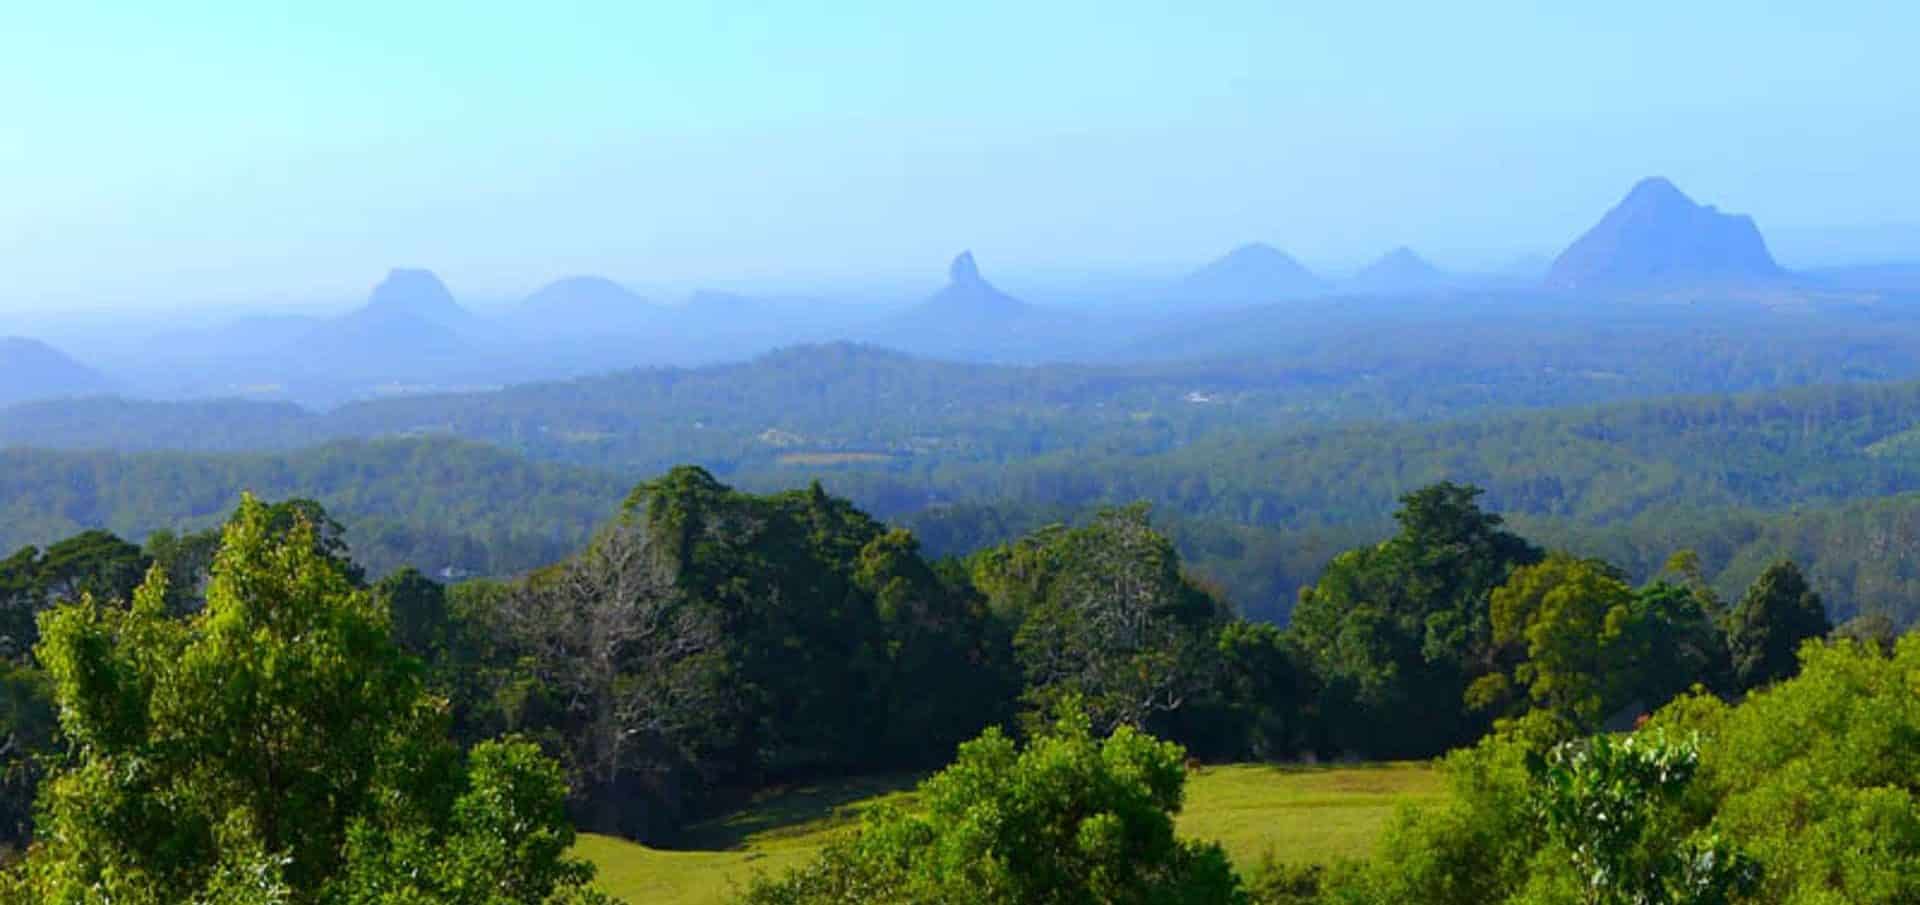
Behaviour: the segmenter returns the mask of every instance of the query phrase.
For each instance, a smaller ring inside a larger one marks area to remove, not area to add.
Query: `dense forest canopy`
[[[1479,742],[1459,762],[1551,752],[1551,770],[1501,775],[1555,808],[1658,807],[1685,782],[1720,782],[1721,754],[1648,736],[1646,756],[1686,767],[1636,801],[1588,801],[1588,770],[1648,777],[1637,742],[1580,741],[1678,697],[1656,720],[1728,720],[1813,684],[1851,656],[1870,672],[1895,646],[1893,625],[1860,619],[1838,628],[1794,562],[1775,561],[1734,600],[1714,594],[1691,551],[1677,551],[1657,580],[1637,584],[1609,562],[1540,548],[1481,506],[1477,487],[1440,482],[1399,499],[1390,538],[1333,555],[1286,630],[1239,618],[1137,506],[1104,510],[1080,526],[1050,525],[961,558],[928,558],[911,532],[887,525],[819,487],[752,495],[689,466],[639,484],[582,549],[522,577],[443,585],[407,569],[375,581],[353,561],[345,529],[314,501],[243,502],[222,529],[133,543],[92,531],[0,563],[3,623],[7,840],[31,845],[0,888],[39,901],[87,901],[104,891],[136,901],[444,902],[587,901],[586,869],[563,854],[574,827],[664,841],[732,790],[803,778],[954,766],[922,788],[923,816],[882,810],[815,866],[753,888],[752,902],[828,901],[862,888],[913,901],[967,877],[1010,903],[1053,889],[1115,901],[1155,888],[1176,901],[1236,902],[1278,886],[1357,891],[1428,880],[1417,874],[1238,875],[1217,849],[1169,833],[1186,752],[1214,760],[1432,756]],[[1826,882],[1786,857],[1766,826],[1740,823],[1737,795],[1658,842],[1738,867],[1701,874],[1655,864],[1650,883],[1793,888]],[[1527,861],[1490,868],[1474,884],[1611,871],[1641,848],[1593,853],[1589,822],[1551,820]],[[1485,819],[1475,792],[1427,820]],[[1410,821],[1396,845],[1452,845]],[[430,850],[457,853],[426,874],[415,868]],[[1024,853],[1005,863],[980,854],[1005,843]],[[1006,819],[968,824],[990,802]],[[1831,636],[1834,654],[1808,653]]]

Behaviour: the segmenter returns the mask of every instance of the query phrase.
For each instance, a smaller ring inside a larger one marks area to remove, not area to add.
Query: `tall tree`
[[[1489,597],[1517,567],[1539,561],[1542,551],[1502,527],[1501,517],[1478,508],[1479,488],[1443,481],[1404,496],[1395,517],[1400,530],[1384,543],[1340,553],[1328,564],[1318,582],[1302,591],[1290,630],[1323,687],[1322,711],[1335,720],[1335,745],[1376,755],[1429,755],[1474,737],[1487,723],[1467,713],[1464,702],[1469,683],[1497,670]]]
[[[1224,621],[1224,605],[1187,576],[1169,539],[1153,529],[1145,505],[1103,511],[1082,528],[1044,530],[1022,541],[975,556],[973,570],[976,583],[988,590],[994,611],[1018,626],[1014,643],[1025,676],[1030,713],[1049,714],[1056,702],[1069,696],[1083,701],[1097,728],[1105,732],[1118,725],[1149,726],[1151,720],[1182,708],[1211,685],[1212,648],[1219,625]]]
[[[1798,674],[1798,649],[1806,639],[1823,637],[1833,629],[1818,594],[1812,590],[1797,565],[1789,560],[1779,560],[1768,567],[1749,587],[1730,616],[1727,636],[1736,680],[1742,689],[1752,689]]]

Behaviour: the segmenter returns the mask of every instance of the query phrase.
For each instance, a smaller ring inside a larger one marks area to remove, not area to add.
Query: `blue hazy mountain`
[[[629,333],[659,330],[665,312],[663,308],[613,280],[597,276],[584,275],[564,278],[543,286],[527,297],[508,317],[511,322],[546,333],[613,332]]]
[[[364,305],[344,315],[321,322],[286,349],[285,374],[301,376],[323,374],[336,377],[410,379],[443,375],[451,369],[477,369],[475,346],[488,332],[488,325],[461,306],[441,280],[429,270],[395,269],[373,289]]]
[[[1607,291],[1764,285],[1780,281],[1787,275],[1773,259],[1755,222],[1749,216],[1724,213],[1711,206],[1697,204],[1665,178],[1643,179],[1590,230],[1576,240],[1556,259],[1546,279],[1549,288],[1578,291]]]
[[[0,406],[31,400],[92,395],[113,391],[114,385],[105,376],[46,343],[23,337],[0,337]]]
[[[1189,303],[1224,305],[1250,305],[1325,294],[1333,287],[1286,253],[1269,245],[1255,243],[1239,247],[1182,279],[1171,289],[1172,300]]]
[[[1423,292],[1447,288],[1454,281],[1451,276],[1437,268],[1406,246],[1400,246],[1388,252],[1371,263],[1342,284],[1343,289],[1362,294],[1399,294]]]
[[[870,330],[856,331],[853,337],[921,355],[972,360],[1030,360],[1043,357],[1072,357],[1089,337],[1083,332],[1084,319],[1070,312],[1037,306],[1011,296],[985,280],[971,251],[963,251],[950,264],[947,284],[930,297],[890,317]]]

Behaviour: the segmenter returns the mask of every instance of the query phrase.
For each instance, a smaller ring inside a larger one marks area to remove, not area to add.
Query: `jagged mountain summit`
[[[0,406],[31,400],[91,395],[110,392],[114,386],[106,377],[50,345],[30,338],[0,336]]]
[[[1656,177],[1642,180],[1591,229],[1570,245],[1555,261],[1546,279],[1550,289],[1593,291],[1744,286],[1776,282],[1787,275],[1774,260],[1751,216],[1724,213],[1693,201],[1668,180]]]
[[[1254,243],[1239,247],[1182,279],[1173,289],[1172,294],[1177,301],[1217,304],[1257,304],[1325,294],[1331,288],[1327,282],[1309,270],[1285,252],[1266,244]]]
[[[1350,290],[1371,294],[1390,294],[1426,291],[1445,288],[1450,284],[1451,278],[1406,246],[1400,246],[1386,253],[1353,276],[1344,286]]]

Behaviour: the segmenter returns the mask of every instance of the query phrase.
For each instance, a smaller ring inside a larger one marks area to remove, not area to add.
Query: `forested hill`
[[[347,528],[346,540],[360,562],[377,576],[408,565],[433,573],[452,565],[458,574],[512,574],[553,562],[579,547],[615,511],[632,482],[599,472],[537,463],[489,447],[443,439],[343,441],[289,453],[225,454],[0,451],[0,551],[45,544],[87,529],[101,528],[138,541],[156,530],[191,531],[219,525],[244,490],[268,499],[310,498],[321,503]]]
[[[734,478],[752,489],[798,488],[815,477],[883,517],[911,526],[934,554],[963,554],[1102,506],[1146,499],[1197,570],[1222,584],[1248,614],[1284,621],[1297,589],[1315,579],[1334,552],[1386,536],[1398,495],[1443,478],[1485,486],[1488,506],[1553,545],[1604,556],[1642,577],[1654,574],[1677,548],[1697,548],[1708,578],[1727,590],[1745,585],[1776,555],[1801,561],[1838,617],[1879,609],[1910,623],[1920,610],[1920,457],[1920,383],[1802,389],[1739,397],[1684,398],[1426,423],[1358,423],[1130,447],[1134,421],[1089,425],[1086,447],[997,462],[926,455],[928,464],[755,460]],[[515,453],[441,437],[334,442],[296,451],[254,454],[111,453],[14,450],[0,453],[0,548],[47,543],[88,527],[104,527],[136,539],[159,528],[191,529],[213,524],[243,488],[271,498],[315,497],[349,527],[348,541],[375,575],[402,565],[500,576],[541,565],[587,538],[631,485],[659,471],[539,464]],[[662,430],[659,443],[671,449],[676,439],[700,431]]]

